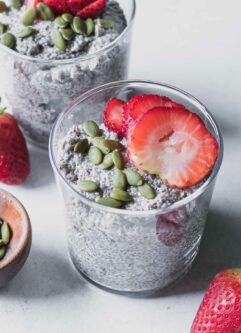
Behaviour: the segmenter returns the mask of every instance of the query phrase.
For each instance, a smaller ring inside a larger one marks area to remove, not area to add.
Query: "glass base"
[[[69,254],[69,259],[72,266],[73,266],[79,277],[81,276],[82,277],[87,281],[96,287],[105,291],[112,293],[129,297],[141,297],[139,298],[146,297],[150,297],[161,296],[161,292],[164,292],[167,287],[170,288],[170,286],[175,285],[181,280],[185,277],[185,276],[190,270],[196,258],[199,249],[199,245],[194,251],[191,257],[189,257],[189,260],[183,269],[177,274],[173,280],[168,283],[161,286],[161,287],[145,290],[121,290],[113,288],[110,286],[104,285],[98,282],[93,280],[80,270],[79,269],[75,264],[70,255]]]

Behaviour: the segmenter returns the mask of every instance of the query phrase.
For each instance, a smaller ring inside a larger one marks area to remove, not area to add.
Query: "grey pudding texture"
[[[114,211],[94,203],[97,197],[101,195],[108,196],[113,189],[112,178],[113,170],[103,170],[89,162],[86,156],[74,153],[73,148],[76,142],[86,137],[80,124],[72,127],[58,145],[58,166],[67,183],[60,180],[59,184],[63,193],[68,221],[68,244],[71,258],[77,270],[99,285],[121,292],[130,292],[151,293],[166,286],[179,278],[187,272],[196,256],[203,232],[213,188],[212,185],[206,192],[178,208],[171,209],[167,212],[156,211],[160,208],[168,208],[182,199],[188,197],[198,189],[201,184],[186,190],[179,190],[168,187],[157,177],[142,173],[142,177],[146,180],[155,188],[157,195],[154,200],[147,200],[140,195],[138,189],[134,187],[128,189],[134,200],[123,209]],[[80,193],[78,189],[78,182],[85,179],[93,180],[100,185],[101,191],[94,193]],[[108,131],[105,126],[101,125],[102,136],[109,139],[117,139],[116,135]],[[125,145],[126,140],[122,139],[121,144]],[[92,139],[88,138],[90,145]]]
[[[47,146],[51,128],[58,115],[81,93],[101,84],[126,78],[129,55],[129,35],[121,39],[111,48],[97,55],[94,54],[111,43],[122,33],[126,26],[126,18],[118,3],[114,0],[108,0],[101,17],[115,20],[115,26],[111,29],[100,28],[96,20],[95,35],[88,37],[80,35],[68,43],[67,51],[61,51],[53,47],[50,38],[50,31],[53,22],[39,21],[33,27],[38,31],[32,36],[25,39],[18,38],[15,53],[9,52],[4,47],[0,47],[0,70],[5,81],[4,92],[15,116],[27,137],[40,146]],[[25,7],[19,11],[12,9],[6,14],[0,14],[0,21],[8,26],[8,31],[15,35],[23,29],[20,20]],[[77,57],[92,55],[91,59],[83,60]],[[60,63],[55,60],[66,60],[68,63]],[[31,57],[27,59],[21,57],[20,55]]]

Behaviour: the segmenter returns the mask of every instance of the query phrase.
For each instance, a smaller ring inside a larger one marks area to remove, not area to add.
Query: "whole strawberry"
[[[21,183],[25,181],[28,176],[30,172],[30,167],[29,156],[25,140],[21,131],[20,130],[16,121],[11,115],[5,112],[5,109],[0,108],[0,182],[10,185],[16,185]]]
[[[241,269],[231,269],[218,274],[214,279],[208,288],[192,326],[191,333],[241,333]]]

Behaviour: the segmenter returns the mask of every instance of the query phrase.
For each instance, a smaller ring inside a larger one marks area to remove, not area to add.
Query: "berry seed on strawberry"
[[[114,132],[119,135],[123,135],[123,115],[125,102],[119,99],[113,98],[108,101],[108,102],[105,109],[103,121],[108,130]]]
[[[231,269],[218,274],[211,283],[208,288],[201,305],[194,320],[191,330],[191,333],[241,333],[241,269]]]
[[[16,185],[21,183],[25,181],[28,176],[30,171],[30,167],[29,156],[25,140],[22,133],[19,128],[17,123],[13,116],[7,113],[2,109],[0,109],[0,182],[10,185]]]
[[[166,107],[157,107],[149,110],[139,116],[128,132],[127,146],[130,159],[136,167],[145,171],[151,174],[159,175],[164,182],[173,187],[180,188],[186,188],[195,185],[207,176],[216,162],[218,151],[218,143],[212,134],[208,131],[203,122],[196,114],[186,110],[183,106],[174,108]]]

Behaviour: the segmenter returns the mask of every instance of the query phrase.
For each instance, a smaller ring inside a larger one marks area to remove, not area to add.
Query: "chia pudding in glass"
[[[164,287],[181,277],[189,270],[198,252],[217,175],[221,165],[223,152],[222,138],[218,127],[212,116],[203,104],[190,95],[176,88],[155,82],[135,81],[120,81],[101,86],[83,94],[61,114],[52,129],[49,146],[51,162],[55,173],[57,183],[63,195],[67,219],[67,233],[69,252],[72,261],[78,272],[95,284],[108,290],[124,293],[151,293]]]
[[[88,0],[88,5],[79,11],[70,7],[63,8],[59,5],[64,1],[57,1],[57,8],[48,6],[56,1],[44,0],[44,2],[28,0],[23,5],[20,0],[11,0],[11,2],[6,1],[4,9],[4,2],[0,0],[0,70],[3,84],[0,90],[6,97],[14,115],[29,141],[39,146],[47,148],[50,131],[53,124],[60,112],[65,108],[80,94],[96,86],[115,80],[123,79],[127,77],[132,27],[135,14],[135,0]],[[104,7],[92,13],[93,4],[98,2]],[[63,3],[77,4],[83,3],[83,0],[67,0]]]

